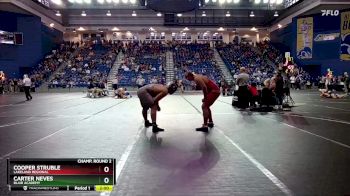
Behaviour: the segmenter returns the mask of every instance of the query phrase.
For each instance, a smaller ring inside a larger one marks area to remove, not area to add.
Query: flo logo
[[[338,16],[339,14],[339,10],[321,10],[322,14],[322,16]]]

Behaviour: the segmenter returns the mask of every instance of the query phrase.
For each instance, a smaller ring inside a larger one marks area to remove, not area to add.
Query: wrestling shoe
[[[152,126],[152,122],[151,124],[148,120],[146,121],[145,122],[145,127],[149,127]]]
[[[157,125],[153,125],[152,130],[153,133],[163,132],[165,130],[161,128],[160,129]]]
[[[214,123],[213,122],[209,122],[208,125],[209,128],[213,128],[214,127]]]
[[[205,126],[203,127],[196,128],[196,131],[199,131],[207,133],[209,130],[207,129],[209,128]]]

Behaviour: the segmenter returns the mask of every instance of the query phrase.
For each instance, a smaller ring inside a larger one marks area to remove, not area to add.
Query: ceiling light
[[[137,16],[136,11],[133,11],[132,14],[133,17],[136,17]]]
[[[276,25],[279,27],[277,28],[282,28],[282,25],[280,24]]]
[[[172,35],[173,36],[175,36],[177,34],[173,32]]]
[[[190,28],[186,27],[182,30],[187,31],[189,31],[189,29]]]
[[[205,17],[206,15],[205,11],[202,12],[202,17]]]
[[[100,32],[103,33],[102,29]]]
[[[157,16],[160,17],[163,15],[159,12],[158,14],[157,12]]]
[[[82,27],[80,27],[76,30],[80,31],[84,31],[85,29]]]
[[[164,36],[165,34],[165,32],[161,32],[161,35]]]
[[[121,1],[125,4],[128,3],[128,0],[123,0]]]
[[[239,0],[234,0],[234,3],[239,3],[241,1]]]
[[[249,16],[251,17],[254,17],[255,16],[253,11],[252,10]]]
[[[264,2],[265,4],[269,2],[269,0],[263,0],[263,4]]]
[[[228,10],[225,16],[227,17],[230,17],[231,16],[229,11]]]
[[[251,37],[247,34],[246,34],[242,37],[247,38]]]
[[[111,13],[109,9],[106,14],[107,16],[111,16]]]
[[[234,1],[232,0],[226,0],[227,3],[232,3]]]
[[[91,4],[91,0],[84,0],[85,3],[90,4]]]
[[[219,4],[224,4],[225,2],[225,0],[219,0]]]
[[[56,11],[56,15],[55,13],[56,16],[61,16],[61,15],[60,11]]]
[[[136,2],[136,0],[130,0],[130,3],[135,4]]]
[[[222,27],[221,27],[217,29],[219,30],[217,31],[222,31],[226,30]]]
[[[256,4],[260,4],[261,2],[261,0],[255,0],[254,3]]]
[[[113,2],[117,4],[118,2],[119,4],[119,0],[113,0]]]
[[[112,3],[112,0],[106,0],[107,3]]]
[[[83,0],[75,0],[76,3],[81,4],[83,3]]]
[[[177,17],[181,17],[182,15],[182,13],[178,13],[177,16]]]
[[[216,0],[212,0],[213,3],[216,3],[218,1]]]
[[[152,26],[151,28],[150,26],[149,31],[154,31],[155,30]]]
[[[60,5],[62,4],[62,0],[51,0],[51,2],[55,4]]]
[[[254,27],[253,27],[249,30],[253,31],[257,31],[258,30]]]
[[[98,3],[103,4],[104,4],[104,0],[97,0]]]
[[[75,0],[68,0],[69,3],[75,3]]]
[[[54,23],[50,23],[49,25],[50,27],[54,27]]]
[[[274,17],[278,17],[279,15],[277,11],[275,11],[274,16]]]
[[[283,0],[277,0],[276,3],[277,4],[279,5],[283,3]]]
[[[272,4],[276,3],[276,0],[270,0],[270,4]]]
[[[111,30],[114,31],[118,31],[120,30],[116,27],[115,27]]]
[[[85,11],[82,11],[81,16],[85,16],[84,17],[87,15]]]
[[[208,2],[209,4],[209,0],[205,0],[206,5]]]

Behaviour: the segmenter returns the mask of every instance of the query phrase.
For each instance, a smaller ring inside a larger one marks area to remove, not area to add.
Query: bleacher
[[[268,63],[264,57],[253,50],[252,46],[248,44],[243,44],[231,43],[229,44],[222,44],[217,46],[217,49],[221,57],[226,65],[230,71],[232,75],[236,75],[240,73],[239,72],[240,67],[246,67],[251,77],[251,82],[262,83],[264,79],[272,77],[275,70],[275,68]]]
[[[149,84],[152,78],[156,77],[159,83],[165,83],[165,58],[166,48],[163,44],[155,42],[148,43],[144,43],[134,42],[135,43],[130,43],[126,46],[124,62],[123,62],[118,71],[119,85],[122,86],[136,86],[136,78],[142,76],[145,80],[145,84]],[[162,70],[159,70],[160,66],[162,66]],[[151,65],[152,69],[148,69]]]
[[[77,43],[69,42],[67,42],[60,45],[54,50],[49,54],[46,55],[43,60],[39,63],[38,62],[38,66],[33,67],[32,71],[29,73],[30,78],[34,79],[35,87],[38,87],[48,80],[51,75],[55,72],[57,68],[63,64],[66,60],[70,58],[71,55],[74,51],[77,46]]]
[[[257,43],[257,46],[260,51],[261,51],[263,57],[268,59],[272,61],[274,63],[282,63],[283,61],[283,57],[282,53],[269,42],[265,41],[263,42]]]
[[[113,44],[90,44],[86,43],[85,45],[80,48],[80,52],[74,57],[68,60],[67,64],[63,70],[59,73],[50,81],[49,88],[56,88],[79,87],[87,87],[90,79],[97,82],[104,81],[106,80],[112,65],[115,60],[116,56],[116,49]]]
[[[213,80],[218,82],[221,78],[221,72],[219,68],[215,65],[214,52],[210,48],[209,44],[198,44],[195,43],[191,44],[179,44],[175,45],[173,49],[174,59],[175,66],[177,70],[175,74],[176,74],[176,78],[182,80],[184,77],[184,73],[187,71],[195,72],[196,73],[205,75],[209,78]]]

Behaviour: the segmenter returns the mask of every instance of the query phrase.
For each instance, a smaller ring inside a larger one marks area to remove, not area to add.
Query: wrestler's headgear
[[[171,94],[175,93],[178,87],[178,85],[176,83],[172,82],[173,83],[168,83],[168,93]]]

